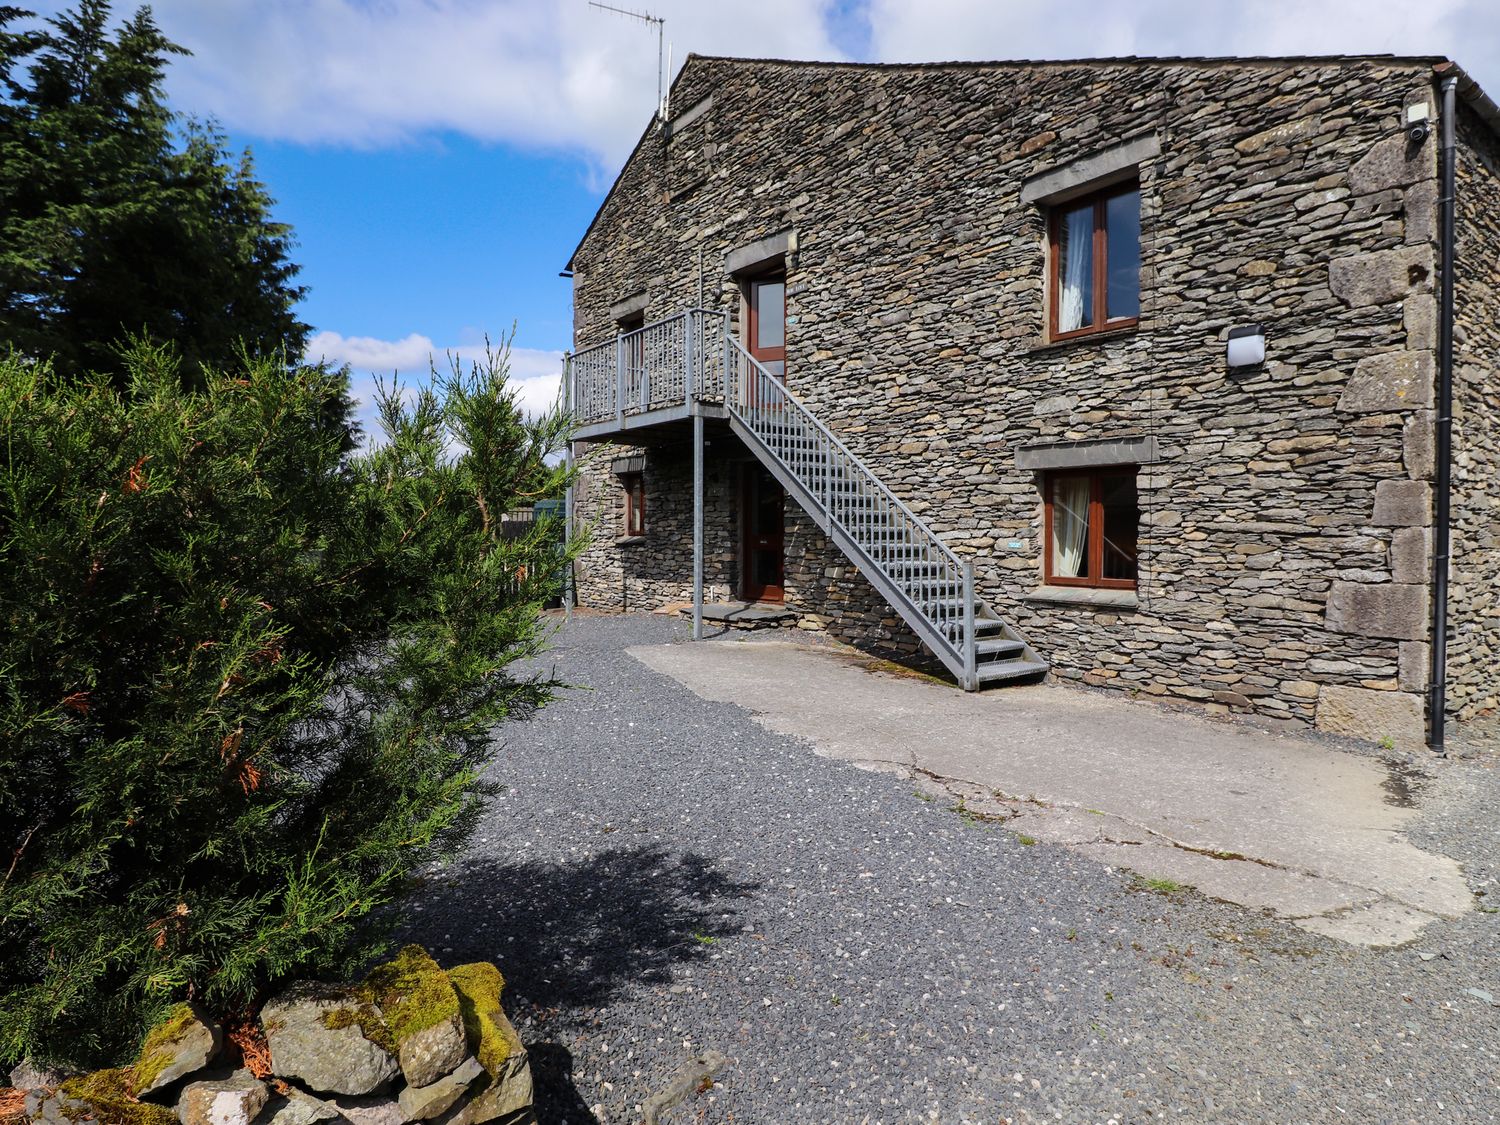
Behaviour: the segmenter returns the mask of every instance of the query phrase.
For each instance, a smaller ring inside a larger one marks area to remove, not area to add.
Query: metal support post
[[[973,691],[978,688],[975,640],[974,577],[972,560],[966,558],[963,563],[964,615],[964,690]]]
[[[565,494],[564,525],[564,555],[569,556],[563,575],[562,594],[565,622],[571,623],[573,615],[574,592],[573,583],[573,564],[570,555],[574,521],[574,491],[573,476],[574,464],[573,443],[570,437],[565,446],[565,467],[567,483]],[[571,420],[574,414],[574,402],[573,373],[570,353],[564,353],[563,391],[565,412]]]
[[[704,516],[704,418],[700,413],[692,416],[693,436],[693,611],[693,640],[697,641],[703,638]]]
[[[623,335],[616,337],[616,404],[617,424],[623,429],[626,393],[625,341]]]

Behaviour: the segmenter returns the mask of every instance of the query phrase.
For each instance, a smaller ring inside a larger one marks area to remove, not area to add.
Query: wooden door
[[[785,275],[769,275],[750,281],[748,297],[747,349],[768,371],[779,379],[784,379],[786,354],[785,341]]]
[[[745,465],[743,480],[741,516],[742,538],[742,598],[747,601],[783,602],[784,598],[784,523],[785,493],[777,480],[762,465]]]

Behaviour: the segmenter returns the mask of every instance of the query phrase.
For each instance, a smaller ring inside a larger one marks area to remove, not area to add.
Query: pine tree
[[[170,56],[187,53],[163,36],[145,7],[110,33],[110,0],[80,0],[76,9],[53,18],[40,30],[14,32],[25,12],[0,7],[0,340],[70,376],[89,371],[123,375],[118,349],[128,335],[172,342],[190,379],[201,366],[229,364],[243,346],[252,356],[302,352],[309,330],[294,314],[304,290],[292,283],[299,269],[290,261],[291,231],[270,217],[271,199],[256,177],[248,151],[235,161],[215,128],[179,120],[164,102],[163,81]]]
[[[345,374],[266,358],[186,381],[169,350],[139,342],[125,354],[125,380],[71,378],[20,357],[0,358],[0,754],[0,1064],[25,1054],[87,1062],[118,1060],[165,1005],[189,996],[222,1013],[248,1003],[287,974],[341,973],[371,951],[418,866],[461,845],[490,786],[482,777],[497,721],[543,704],[554,684],[516,671],[515,661],[538,651],[546,634],[538,612],[564,565],[552,525],[517,539],[500,534],[501,513],[558,490],[562,474],[546,457],[566,429],[558,414],[528,424],[505,382],[505,350],[414,395],[383,397],[384,442],[351,454]]]

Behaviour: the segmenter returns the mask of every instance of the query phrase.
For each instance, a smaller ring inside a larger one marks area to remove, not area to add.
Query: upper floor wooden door
[[[747,348],[751,355],[778,379],[784,379],[786,363],[785,302],[786,283],[784,274],[776,274],[750,280],[748,288]]]

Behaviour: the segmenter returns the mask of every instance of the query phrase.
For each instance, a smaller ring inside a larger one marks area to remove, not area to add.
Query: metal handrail
[[[966,686],[974,686],[974,603],[972,570],[900,498],[737,340],[726,336],[727,351],[736,357],[734,394],[726,395],[725,406],[803,488],[829,521],[836,523],[864,557],[905,600],[909,609],[930,627],[929,644],[947,651],[962,670]],[[905,563],[905,578],[893,573],[888,566]],[[840,484],[852,486],[837,502]]]
[[[750,354],[740,341],[730,336],[728,341],[744,360],[758,369],[763,378],[776,386],[787,401],[800,412],[800,416],[818,430],[822,436],[850,462],[914,524],[932,541],[955,567],[961,569],[963,562],[921,518],[883,484],[879,477],[830,430],[778,379]]]

